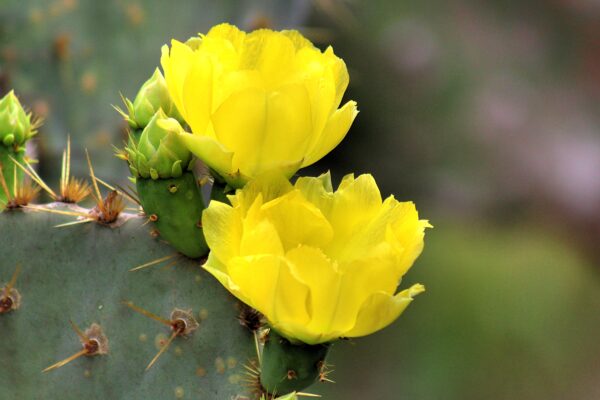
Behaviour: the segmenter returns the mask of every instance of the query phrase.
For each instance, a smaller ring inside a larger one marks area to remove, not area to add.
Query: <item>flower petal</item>
[[[291,270],[295,277],[310,288],[309,314],[311,319],[307,327],[309,331],[314,332],[315,338],[318,342],[327,333],[331,332],[334,327],[338,325],[334,320],[335,316],[345,317],[337,313],[339,302],[345,300],[339,297],[342,274],[337,272],[334,264],[317,248],[306,246],[299,246],[287,252],[286,257],[291,265]]]
[[[290,272],[288,264],[283,258],[272,255],[260,255],[258,256],[238,257],[230,260],[228,267],[229,276],[248,300],[248,304],[262,313],[273,323],[282,324],[288,321],[298,324],[305,324],[309,319],[307,308],[308,288],[297,280]]]
[[[215,201],[211,201],[210,206],[204,210],[202,217],[202,222],[204,235],[208,245],[211,250],[211,255],[218,257],[221,261],[226,263],[233,257],[239,256],[240,252],[242,233],[242,220],[239,215],[240,211],[235,209],[227,204]]]
[[[341,108],[332,114],[321,134],[320,139],[310,151],[304,159],[303,167],[310,165],[319,160],[335,148],[343,139],[347,133],[351,125],[358,113],[356,102],[350,100]]]
[[[414,297],[425,290],[424,285],[416,284],[410,288],[403,291],[394,296],[381,292],[372,294],[363,304],[358,314],[355,326],[344,335],[347,337],[358,337],[368,335],[384,328],[394,322],[412,301]]]
[[[233,174],[234,172],[232,168],[233,153],[229,151],[220,143],[211,137],[207,136],[185,133],[181,133],[179,137],[189,150],[210,167],[218,171],[223,174]]]

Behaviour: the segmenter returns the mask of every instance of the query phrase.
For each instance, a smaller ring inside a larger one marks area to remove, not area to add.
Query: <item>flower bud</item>
[[[7,147],[12,146],[16,148],[20,147],[30,138],[36,133],[32,128],[30,119],[31,115],[26,113],[13,91],[10,91],[5,97],[0,100],[0,143]]]
[[[121,112],[132,129],[144,129],[158,110],[162,109],[166,116],[173,118],[181,123],[185,123],[183,119],[172,101],[163,76],[159,69],[156,69],[153,75],[141,87],[133,102],[128,99],[124,99],[128,114]]]
[[[144,129],[138,143],[130,141],[126,150],[132,174],[137,177],[156,179],[163,179],[180,177],[184,171],[189,169],[192,158],[191,153],[179,139],[179,134],[183,132],[183,129],[177,120],[168,117],[160,108]]]

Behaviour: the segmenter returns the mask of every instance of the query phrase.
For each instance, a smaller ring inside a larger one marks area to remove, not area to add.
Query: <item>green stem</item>
[[[229,205],[230,203],[229,199],[226,197],[229,192],[229,187],[226,183],[218,181],[216,178],[212,186],[210,198],[211,202],[213,200],[217,201],[222,202]]]
[[[166,179],[147,179],[139,177],[135,180],[140,201],[146,214],[153,222],[162,237],[181,253],[191,258],[199,258],[208,255],[208,247],[204,238],[201,222],[202,213],[205,207],[200,188],[192,172],[185,172],[181,177]]]
[[[18,184],[22,184],[23,178],[23,173],[21,169],[16,166],[10,158],[11,157],[15,159],[23,165],[25,153],[24,149],[15,151],[13,147],[7,147],[0,144],[0,163],[5,180],[10,193],[14,196],[14,185],[15,169]],[[0,203],[4,204],[7,200],[4,190],[0,186]]]
[[[320,374],[331,344],[308,345],[304,344],[294,344],[271,329],[263,350],[261,367],[260,380],[262,387],[270,394],[284,395],[296,391],[300,391],[311,385],[316,381]]]

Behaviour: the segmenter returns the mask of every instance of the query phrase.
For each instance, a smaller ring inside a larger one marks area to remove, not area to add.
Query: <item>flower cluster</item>
[[[216,181],[227,183],[216,196],[217,184],[213,189],[213,200],[203,214],[201,226],[211,251],[204,267],[235,296],[264,315],[270,327],[291,342],[311,345],[326,344],[342,337],[359,337],[378,331],[393,322],[424,287],[419,283],[398,292],[400,281],[422,250],[428,221],[420,219],[413,202],[398,202],[393,196],[383,199],[372,175],[345,176],[335,191],[328,173],[318,177],[301,177],[292,184],[289,180],[300,168],[313,164],[334,149],[345,136],[357,114],[355,101],[341,102],[349,81],[346,65],[330,47],[322,52],[297,31],[275,31],[263,29],[247,33],[229,24],[220,24],[206,34],[163,47],[161,61],[165,80],[158,72],[144,88],[147,93],[157,93],[153,101],[138,98],[129,108],[132,115],[141,120],[131,126],[148,124],[137,145],[130,149],[129,158],[135,161],[132,168],[142,177],[176,176],[189,160],[188,150],[208,166]],[[157,108],[168,107],[158,116],[148,117]],[[225,188],[238,190],[226,197]]]

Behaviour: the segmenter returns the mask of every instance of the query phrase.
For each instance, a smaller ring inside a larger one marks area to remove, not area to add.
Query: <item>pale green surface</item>
[[[181,398],[227,399],[243,393],[242,385],[229,383],[244,371],[242,365],[254,356],[253,338],[237,321],[236,301],[209,275],[199,267],[198,262],[181,259],[176,266],[166,269],[156,266],[137,272],[127,272],[132,267],[172,253],[172,249],[149,236],[150,226],[142,226],[144,219],[135,219],[116,229],[90,224],[54,229],[55,224],[67,221],[68,217],[18,211],[0,214],[1,259],[0,264],[0,281],[7,282],[19,262],[23,266],[16,285],[23,297],[21,309],[0,317],[0,357],[4,371],[0,376],[0,399],[175,399],[176,390],[185,394]],[[197,320],[201,309],[206,309],[208,316],[188,340],[177,338],[171,347],[147,373],[143,371],[157,351],[154,341],[158,334],[169,335],[170,329],[129,309],[120,303],[126,299],[168,319],[173,308],[192,309]],[[70,318],[83,329],[95,321],[101,325],[110,341],[109,355],[79,359],[57,370],[44,374],[43,369],[81,349],[80,342],[68,323]],[[218,356],[225,362],[225,372],[219,373],[215,365]],[[228,367],[228,357],[233,357],[238,364],[233,368]],[[205,368],[207,376],[201,377],[196,374],[197,368]],[[147,335],[147,341],[140,341],[140,335]],[[90,377],[84,375],[88,369]]]

